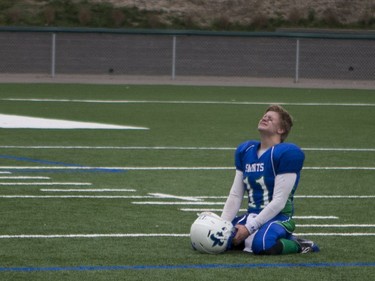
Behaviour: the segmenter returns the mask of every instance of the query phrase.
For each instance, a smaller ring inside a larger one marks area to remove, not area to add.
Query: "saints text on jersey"
[[[254,163],[252,164],[246,164],[245,168],[245,172],[263,172],[264,170],[264,163]]]

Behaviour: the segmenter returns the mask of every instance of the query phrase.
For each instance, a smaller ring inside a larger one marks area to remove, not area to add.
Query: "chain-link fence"
[[[355,80],[375,81],[375,36],[362,34],[269,33],[243,33],[148,31],[136,31],[65,29],[10,29],[2,28],[0,32],[0,73],[21,74],[47,74],[53,76],[60,74],[139,75],[162,76],[169,76],[173,79],[180,76],[245,77],[254,78],[289,78],[295,81],[302,79]]]

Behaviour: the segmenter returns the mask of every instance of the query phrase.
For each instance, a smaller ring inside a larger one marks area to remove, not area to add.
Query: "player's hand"
[[[242,243],[250,234],[246,227],[243,225],[238,224],[234,227],[236,227],[237,231],[235,236],[232,241],[235,246],[236,246]]]

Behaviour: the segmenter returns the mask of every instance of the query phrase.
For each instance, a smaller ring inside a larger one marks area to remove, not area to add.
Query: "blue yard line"
[[[0,272],[30,272],[65,271],[108,271],[131,270],[165,270],[188,269],[229,269],[252,268],[294,268],[298,267],[307,268],[315,268],[338,267],[375,267],[375,262],[354,262],[352,263],[286,263],[276,264],[272,263],[254,264],[205,264],[179,265],[146,265],[124,266],[83,266],[61,267],[0,267]]]
[[[0,155],[0,158],[12,160],[36,163],[47,165],[56,165],[64,167],[70,167],[85,168],[83,169],[75,169],[72,171],[77,172],[107,172],[111,173],[118,172],[124,172],[124,170],[117,169],[95,168],[96,167],[91,168],[81,165],[62,162],[45,160],[29,158],[27,157],[23,157],[8,155]],[[47,169],[39,170],[41,169],[30,170],[29,168],[28,172],[60,172],[62,171],[58,169],[55,171],[57,169]],[[26,172],[26,168],[25,170],[20,169],[19,171]]]
[[[45,160],[35,159],[26,157],[22,157],[9,155],[0,155],[0,158],[13,160],[20,161],[36,163],[42,164],[53,165],[58,165],[68,167],[83,167],[82,165],[72,164],[61,162]]]

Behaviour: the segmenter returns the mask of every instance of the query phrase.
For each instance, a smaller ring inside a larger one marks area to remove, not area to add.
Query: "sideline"
[[[52,77],[48,74],[7,74],[5,73],[0,76],[0,83],[19,83],[24,84],[28,83],[65,84],[118,85],[153,85],[186,86],[207,86],[244,87],[287,88],[318,89],[356,89],[373,90],[375,86],[374,80],[343,80],[321,79],[312,79],[302,78],[296,83],[293,78],[274,78],[228,77],[202,76],[179,76],[174,79],[169,75],[160,76],[134,75],[95,75],[85,74],[81,75],[63,74],[58,74]]]

